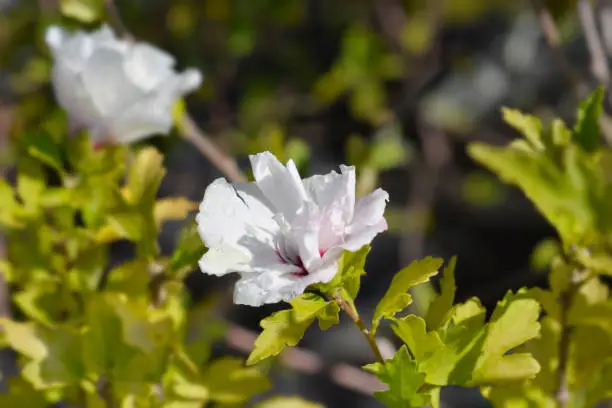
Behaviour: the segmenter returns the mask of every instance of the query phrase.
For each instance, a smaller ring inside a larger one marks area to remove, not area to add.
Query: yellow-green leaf
[[[84,23],[91,23],[101,19],[103,14],[104,6],[103,0],[60,0],[60,8],[63,15],[75,19]]]
[[[165,221],[179,221],[185,219],[190,213],[198,208],[198,203],[193,202],[183,197],[174,197],[172,198],[166,198],[156,201],[154,209],[154,216],[156,224],[159,228]]]
[[[293,310],[281,310],[262,320],[260,324],[263,330],[256,340],[254,346],[255,346],[248,358],[247,364],[252,365],[269,357],[277,355],[282,352],[284,348],[294,346],[300,341],[309,325],[310,325],[315,318],[301,322],[295,322]]]
[[[295,396],[276,396],[263,401],[256,404],[253,408],[325,408],[323,405],[316,403],[304,400],[299,397]]]
[[[430,329],[436,329],[444,323],[448,316],[452,308],[455,296],[456,287],[455,284],[455,277],[456,257],[453,257],[445,268],[440,283],[441,293],[436,297],[428,308],[426,317],[427,325]]]
[[[405,309],[412,301],[411,295],[407,291],[417,285],[427,282],[430,278],[438,273],[438,269],[442,266],[443,262],[440,258],[427,257],[421,260],[414,261],[395,275],[386,293],[376,307],[373,318],[372,331],[375,332],[381,320],[382,319],[391,317]]]

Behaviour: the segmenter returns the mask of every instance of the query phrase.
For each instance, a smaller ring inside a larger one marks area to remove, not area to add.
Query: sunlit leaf
[[[252,365],[269,357],[277,355],[286,347],[295,346],[301,339],[314,318],[301,322],[296,322],[292,310],[281,310],[262,320],[260,324],[263,330],[256,340],[254,349],[248,357],[247,364]]]
[[[324,406],[316,403],[304,400],[296,396],[276,396],[258,403],[253,408],[324,408]]]
[[[103,0],[60,0],[60,6],[61,12],[67,17],[73,18],[84,23],[91,23],[102,18],[104,7]]]
[[[538,336],[540,331],[538,320],[540,315],[540,305],[532,299],[512,299],[507,297],[496,308],[489,324],[481,355],[478,360],[474,373],[474,382],[484,384],[494,382],[498,383],[518,381],[528,378],[533,378],[540,370],[540,365],[531,355],[524,353],[507,353],[513,349]]]
[[[166,198],[156,201],[154,209],[154,216],[156,224],[159,227],[163,223],[167,221],[179,221],[185,219],[189,213],[197,209],[198,207],[198,203],[193,202],[183,197],[176,197],[174,198]]]
[[[438,273],[438,269],[443,265],[443,259],[427,257],[421,260],[414,261],[395,275],[386,293],[376,307],[373,318],[372,331],[375,332],[381,320],[381,319],[391,317],[405,309],[412,301],[412,297],[407,291],[417,285],[427,282],[430,278]]]
[[[364,369],[374,373],[380,381],[388,385],[389,389],[386,391],[378,391],[374,393],[376,398],[391,408],[413,408],[421,407],[429,403],[431,397],[426,393],[421,393],[420,390],[425,382],[425,374],[419,373],[417,367],[417,363],[412,359],[406,346],[402,346],[391,360],[387,360],[384,364],[380,363],[375,363],[365,366]]]
[[[244,367],[244,363],[242,359],[227,357],[223,357],[212,362],[207,368],[202,377],[202,382],[209,390],[210,399],[223,403],[243,403],[256,395],[267,391],[270,387],[270,383],[265,374],[255,367]]]

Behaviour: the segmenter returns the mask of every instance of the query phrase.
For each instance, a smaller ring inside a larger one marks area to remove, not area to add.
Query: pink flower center
[[[299,277],[306,277],[309,273],[303,263],[301,258],[298,254],[295,261],[290,260],[283,257],[278,249],[274,249],[282,264],[291,264],[296,266],[300,268],[300,271],[291,273],[292,276]],[[321,249],[319,251],[320,256],[323,257],[327,250]]]

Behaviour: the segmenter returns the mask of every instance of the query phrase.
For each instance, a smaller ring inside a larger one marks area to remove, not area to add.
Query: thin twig
[[[359,329],[368,342],[376,358],[380,362],[384,364],[385,360],[379,348],[375,338],[372,333],[366,326],[362,319],[357,315],[353,309],[344,298],[340,295],[335,295],[332,300],[336,302],[344,312],[354,323]]]
[[[107,12],[108,16],[119,35],[129,40],[135,40],[134,36],[131,33],[124,22],[119,12],[116,4],[114,0],[104,0],[104,5]]]
[[[247,181],[246,176],[242,173],[233,157],[226,154],[198,127],[192,118],[185,114],[181,124],[179,127],[179,131],[185,139],[192,143],[217,169],[233,182],[243,182]]]
[[[599,34],[593,8],[591,2],[587,0],[577,0],[577,10],[590,54],[591,58],[591,67],[593,74],[599,82],[607,87],[610,81],[610,73],[603,42]]]
[[[407,21],[406,13],[400,0],[379,0],[374,2],[373,6],[379,20],[381,29],[394,49],[401,49],[401,37],[402,31]]]
[[[572,86],[575,96],[579,100],[583,98],[589,90],[578,73],[574,69],[566,57],[562,49],[559,31],[552,15],[542,2],[541,0],[532,0],[532,4],[538,19],[539,24],[546,41],[553,55],[564,74]]]
[[[224,152],[199,128],[189,114],[186,111],[179,126],[179,131],[184,138],[195,146],[198,150],[205,157],[225,176],[234,182],[242,182],[247,181],[246,177],[240,170],[234,158]],[[114,0],[105,0],[105,6],[110,20],[115,29],[126,39],[130,41],[135,41],[135,37],[131,33],[124,22],[117,8]]]

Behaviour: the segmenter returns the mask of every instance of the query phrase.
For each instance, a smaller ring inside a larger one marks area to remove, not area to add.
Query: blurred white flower
[[[377,234],[388,228],[383,215],[389,195],[380,188],[365,197],[355,200],[355,167],[341,166],[341,174],[333,171],[325,175],[316,175],[302,180],[292,160],[285,167],[269,152],[249,156],[256,182],[231,184],[221,177],[208,186],[196,218],[200,235],[209,250],[200,260],[199,265],[204,273],[220,276],[233,272],[241,274],[234,291],[234,303],[256,306],[290,300],[304,292],[307,286],[320,282],[329,282],[337,272],[339,259],[344,250],[356,251],[373,240]]]
[[[78,32],[72,33],[53,25],[46,30],[45,38],[54,58],[52,81],[57,101],[68,113],[72,130],[88,129],[94,141],[99,144],[113,142],[130,143],[153,134],[168,133],[172,126],[172,106],[181,96],[198,88],[203,80],[199,70],[189,69],[179,74],[174,71],[175,58],[147,43],[118,40],[107,25],[103,25],[100,29],[92,33]]]

